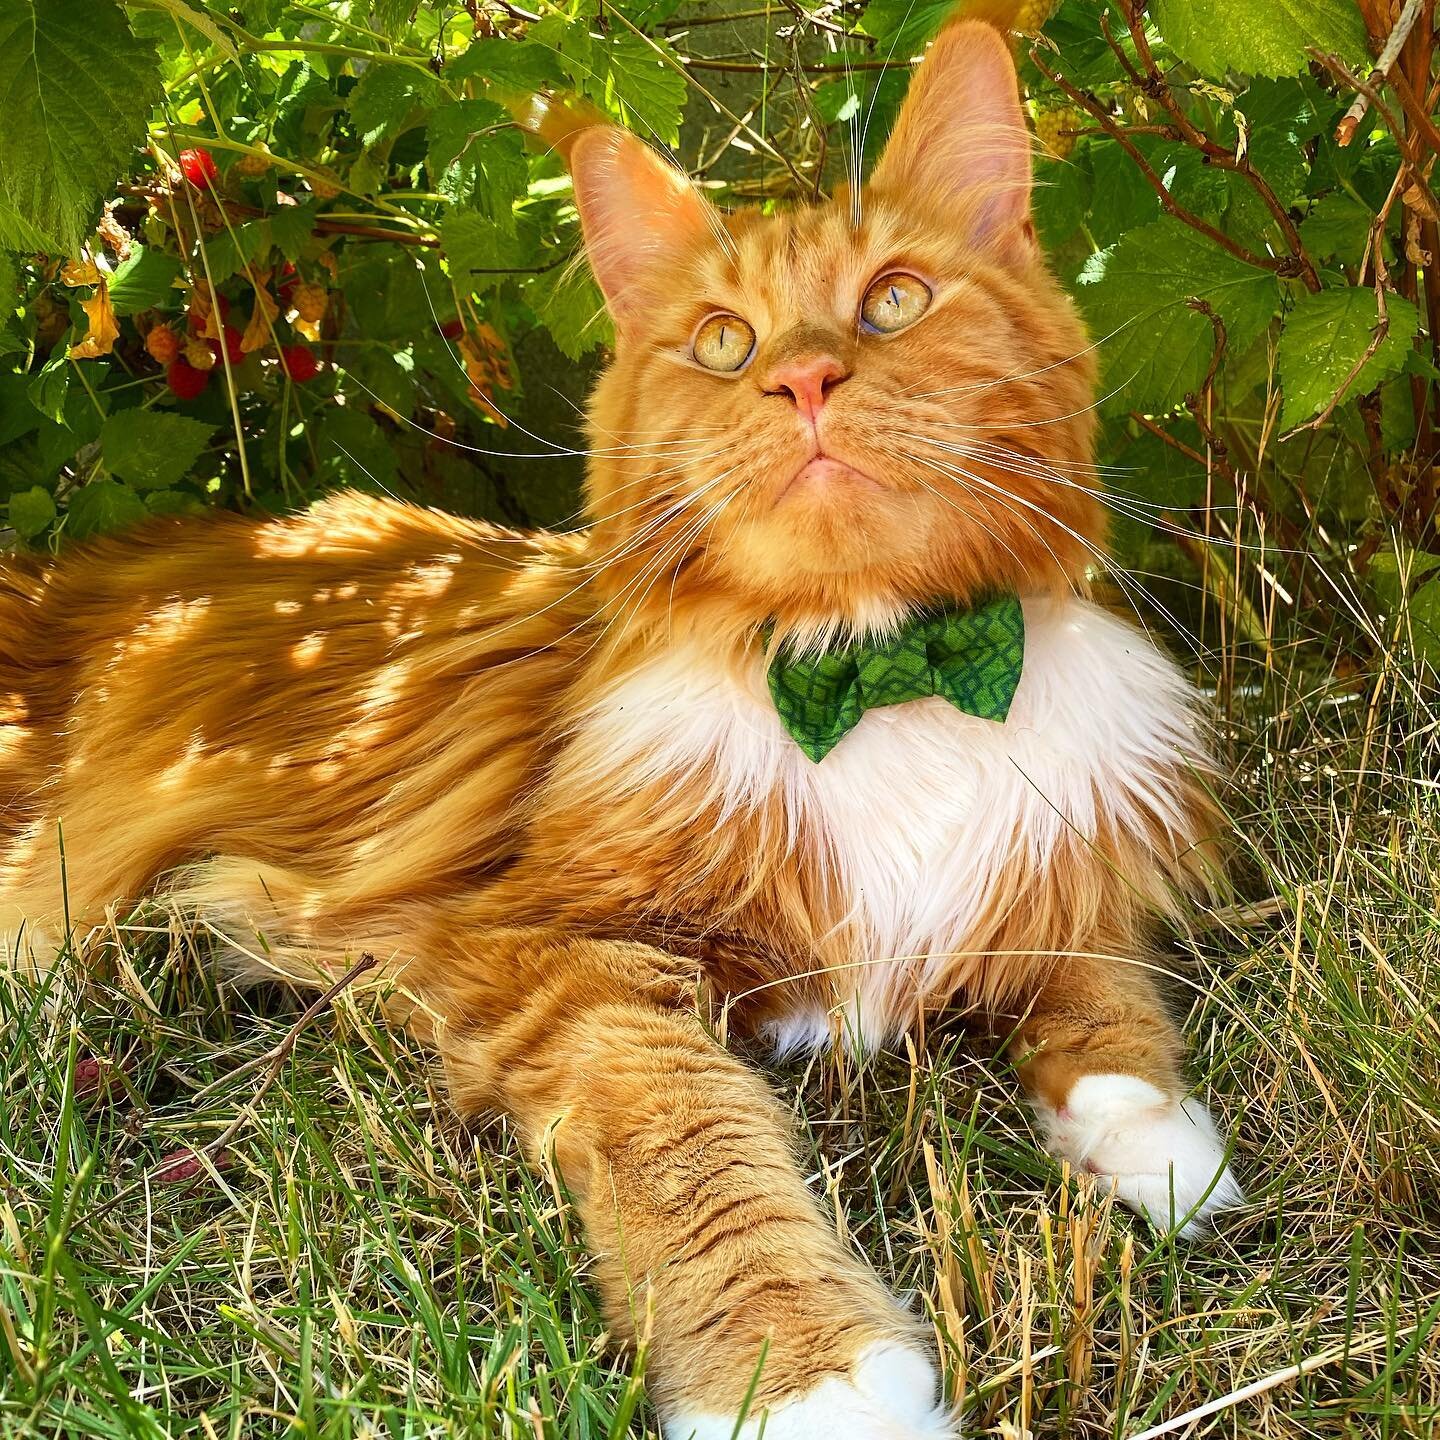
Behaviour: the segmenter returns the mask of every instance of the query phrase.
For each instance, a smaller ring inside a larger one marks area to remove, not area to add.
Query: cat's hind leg
[[[1018,1028],[1011,1048],[1049,1150],[1114,1188],[1120,1199],[1161,1228],[1176,1228],[1187,1237],[1203,1229],[1214,1212],[1243,1203],[1243,1191],[1227,1160],[1225,1143],[1202,1100],[1188,1095],[1181,1073],[1182,1041],[1153,979],[1145,966],[1099,956],[1061,956]]]
[[[956,1434],[942,1409],[938,1376],[915,1321],[837,1238],[798,1172],[782,1110],[761,1079],[710,1037],[697,1015],[698,977],[694,965],[643,945],[515,929],[476,937],[431,968],[436,1008],[450,1016],[438,1038],[461,1110],[501,1109],[515,1119],[530,1155],[557,1168],[574,1200],[597,1258],[596,1275],[608,1323],[622,1336],[650,1335],[647,1380],[668,1440],[751,1440],[762,1432],[770,1440],[937,1440]]]

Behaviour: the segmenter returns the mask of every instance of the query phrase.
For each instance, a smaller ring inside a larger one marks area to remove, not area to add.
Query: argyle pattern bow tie
[[[931,696],[941,697],[975,717],[1002,721],[1007,717],[1020,679],[1024,648],[1024,619],[1020,599],[1009,594],[970,609],[934,608],[911,618],[894,638],[883,642],[863,641],[813,657],[798,657],[779,649],[768,666],[769,689],[783,725],[808,757],[818,764],[855,725],[866,711]]]

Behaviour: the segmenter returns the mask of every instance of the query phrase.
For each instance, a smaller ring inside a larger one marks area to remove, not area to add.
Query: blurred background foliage
[[[524,124],[538,93],[603,112],[669,150],[721,204],[789,205],[829,193],[883,144],[914,61],[951,8],[949,0],[569,0],[312,0],[0,0],[0,500],[14,546],[49,549],[146,519],[215,505],[280,512],[345,483],[524,526],[577,524],[581,405],[611,337],[594,285],[577,265],[578,228],[563,164]],[[971,7],[1010,25],[1037,140],[1036,222],[1048,252],[1088,318],[1103,363],[1101,467],[1113,493],[1116,584],[1146,590],[1183,631],[1221,623],[1231,641],[1269,651],[1298,622],[1321,618],[1333,652],[1440,654],[1440,535],[1436,535],[1437,247],[1432,0],[1312,0],[1297,6],[1246,0],[975,0]]]

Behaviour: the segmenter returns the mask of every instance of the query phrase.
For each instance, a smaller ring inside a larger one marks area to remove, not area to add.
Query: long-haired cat
[[[1181,1077],[1181,1044],[1153,981],[1152,926],[1212,873],[1211,776],[1195,694],[1147,638],[1084,597],[1104,530],[1090,462],[1094,369],[1082,327],[1039,255],[1029,217],[1029,143],[1007,44],[987,25],[959,21],[943,32],[921,67],[884,156],[864,190],[785,214],[721,213],[643,143],[616,128],[582,131],[570,158],[589,257],[617,326],[616,354],[589,407],[588,529],[528,536],[351,493],[287,519],[179,520],[0,572],[0,789],[6,835],[0,904],[10,954],[42,966],[101,922],[108,907],[165,894],[230,938],[237,965],[313,983],[374,952],[392,1003],[439,1046],[461,1109],[508,1111],[533,1152],[553,1154],[583,1216],[610,1325],[621,1335],[651,1315],[650,1385],[667,1436],[829,1440],[954,1434],[918,1324],[835,1235],[797,1170],[783,1115],[761,1079],[715,1041],[711,1019],[779,1047],[883,1043],[959,999],[1009,1018],[1016,1062],[1050,1147],[1162,1225],[1192,1226],[1239,1196],[1214,1126]]]

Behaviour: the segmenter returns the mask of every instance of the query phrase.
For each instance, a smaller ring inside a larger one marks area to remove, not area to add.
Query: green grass
[[[1342,683],[1257,669],[1228,733],[1236,772],[1230,795],[1242,895],[1274,903],[1203,917],[1170,955],[1194,1048],[1194,1075],[1235,1130],[1250,1203],[1192,1247],[1157,1237],[1043,1158],[995,1040],[947,1023],[913,1057],[883,1056],[861,1074],[833,1056],[775,1077],[799,1118],[806,1167],[837,1208],[842,1230],[933,1318],[971,1435],[1129,1437],[1213,1401],[1214,1415],[1170,1432],[1187,1436],[1414,1436],[1440,1430],[1440,916],[1440,717],[1412,668],[1392,663]],[[104,984],[65,967],[43,992],[13,977],[0,983],[4,1113],[0,1144],[0,1428],[6,1435],[651,1436],[640,1362],[608,1349],[575,1223],[554,1180],[527,1170],[505,1125],[467,1130],[449,1114],[431,1057],[346,997],[304,1032],[277,1083],[252,1105],[261,1071],[236,1072],[286,1035],[299,1003],[281,991],[217,992],[185,927],[161,915],[113,931]],[[244,1117],[222,1166],[192,1187],[137,1183],[161,1155],[220,1135]],[[106,1061],[109,1086],[76,1096],[76,1064]]]

